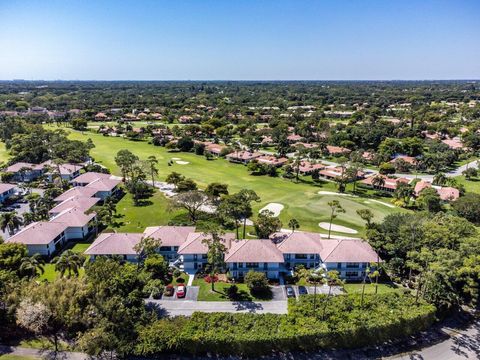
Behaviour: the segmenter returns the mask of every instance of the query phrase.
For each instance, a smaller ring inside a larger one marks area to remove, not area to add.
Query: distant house
[[[270,155],[263,155],[256,158],[256,161],[258,161],[258,163],[275,166],[276,167],[280,167],[287,163],[288,159],[284,157],[280,157],[278,158],[274,156]]]
[[[291,143],[295,143],[298,142],[303,139],[303,137],[297,134],[291,134],[287,136],[287,140]]]
[[[420,195],[421,191],[427,188],[433,188],[437,191],[442,201],[454,201],[460,197],[460,193],[458,189],[451,187],[444,187],[432,185],[432,183],[427,181],[421,180],[415,184],[414,192],[417,197]]]
[[[450,148],[454,150],[464,150],[465,148],[460,138],[456,137],[455,138],[442,140],[440,141],[445,144]]]
[[[100,112],[96,114],[94,118],[96,122],[97,121],[103,121],[108,120],[108,116],[104,113],[102,112]]]
[[[108,197],[112,197],[116,196],[119,191],[121,182],[120,180],[110,179],[98,179],[89,183],[86,187],[95,189],[96,191],[95,197],[97,197],[103,200]]]
[[[327,167],[319,171],[319,175],[324,178],[328,180],[334,180],[343,176],[347,176],[346,175],[347,168],[342,169],[341,167]],[[357,179],[361,179],[365,176],[364,172],[358,170],[357,175]],[[353,181],[353,178],[348,180]]]
[[[2,203],[9,199],[9,198],[15,194],[16,190],[17,189],[15,185],[6,183],[0,183],[0,203]]]
[[[408,184],[411,180],[404,178],[400,178],[388,177],[384,175],[378,174],[368,177],[361,181],[362,184],[369,187],[379,190],[390,192],[394,192],[396,189],[399,183],[404,183]],[[382,179],[383,181],[376,183],[376,178]]]
[[[326,147],[329,154],[332,155],[343,155],[348,154],[352,151],[350,149],[338,146],[334,146],[328,145]]]
[[[80,175],[80,171],[84,168],[84,164],[71,164],[67,163],[58,165],[53,163],[52,161],[47,161],[39,165],[39,166],[43,167],[45,174],[50,181],[52,181],[55,174],[59,172],[62,179],[69,181],[75,178]],[[45,170],[49,168],[51,170]]]
[[[301,163],[300,161],[299,172],[300,174],[304,175],[308,175],[314,172],[315,171],[319,171],[325,168],[325,165],[324,165],[320,163],[312,163],[308,161],[302,161]]]
[[[205,142],[204,145],[205,145],[205,149],[204,151],[218,157],[227,146],[215,143],[207,142]]]
[[[226,155],[226,159],[232,162],[246,164],[255,159],[261,156],[262,156],[262,154],[258,152],[240,151],[236,151]]]
[[[95,222],[96,214],[94,212],[87,214],[81,209],[75,208],[71,208],[63,211],[51,219],[49,223],[63,223],[66,227],[64,231],[66,240],[77,239],[85,239],[95,230],[96,226]]]
[[[112,175],[108,174],[101,173],[95,172],[87,172],[80,175],[73,180],[71,182],[73,186],[85,186],[94,181],[100,179],[110,179]]]
[[[414,166],[416,165],[418,161],[417,158],[405,155],[396,155],[395,158],[390,161],[390,163],[395,164],[397,161],[402,160],[412,166]]]
[[[97,190],[93,188],[88,188],[80,186],[78,186],[69,189],[62,194],[55,198],[54,201],[58,203],[68,200],[72,198],[85,197],[92,197],[96,195]]]

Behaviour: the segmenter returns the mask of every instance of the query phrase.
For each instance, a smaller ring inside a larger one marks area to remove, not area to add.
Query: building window
[[[295,259],[307,259],[307,254],[295,254]]]
[[[246,263],[246,267],[249,268],[258,268],[259,266],[259,264],[257,263]]]
[[[342,263],[338,262],[340,263],[337,263],[337,269],[341,269],[342,267]]]
[[[359,263],[355,263],[347,262],[346,267],[349,268],[359,268]]]
[[[354,271],[348,271],[347,270],[346,275],[347,278],[352,277],[358,277],[358,272]]]

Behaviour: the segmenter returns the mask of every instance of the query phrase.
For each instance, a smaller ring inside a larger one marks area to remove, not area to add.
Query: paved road
[[[279,301],[251,302],[247,301],[230,302],[225,301],[189,301],[191,300],[182,301],[148,300],[148,303],[159,307],[160,311],[164,312],[164,315],[175,316],[181,315],[190,316],[197,311],[210,313],[215,312],[246,313],[266,313],[287,314],[287,301],[283,300]]]

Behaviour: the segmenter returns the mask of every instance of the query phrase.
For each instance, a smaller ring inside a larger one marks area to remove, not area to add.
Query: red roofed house
[[[336,146],[327,145],[326,147],[329,154],[332,155],[342,155],[347,154],[351,152],[351,150],[347,148]]]
[[[365,179],[361,181],[361,183],[372,188],[376,189],[390,192],[394,192],[397,187],[398,183],[402,182],[408,184],[411,180],[404,178],[393,178],[385,176],[386,175],[376,174]],[[382,181],[376,182],[376,179],[382,179]]]
[[[13,164],[6,168],[4,172],[13,174],[13,181],[18,182],[29,182],[35,180],[43,174],[43,166],[36,164],[29,163],[23,162],[20,162]]]
[[[246,164],[255,159],[261,156],[262,156],[262,154],[258,152],[240,151],[236,151],[226,155],[226,159],[230,161],[231,162],[241,163]]]
[[[455,138],[449,139],[441,140],[441,142],[447,145],[452,149],[455,150],[463,150],[464,148],[464,146],[460,138],[456,137]]]
[[[276,167],[280,167],[287,163],[289,159],[282,157],[278,158],[274,156],[270,155],[263,155],[257,158],[256,157],[256,161],[263,164],[272,165]]]
[[[431,183],[427,181],[422,180],[418,182],[417,182],[414,189],[415,194],[418,198],[420,192],[426,188],[430,188],[430,187],[435,189],[439,195],[441,200],[444,201],[453,201],[459,198],[460,197],[460,193],[458,189],[451,187],[447,187],[435,186],[431,184]]]
[[[205,152],[206,152],[218,157],[221,154],[222,150],[226,148],[226,146],[224,145],[208,142],[206,142],[205,145]]]
[[[414,157],[403,155],[398,155],[393,159],[389,162],[394,164],[400,159],[413,166],[416,165],[417,161],[418,160]]]
[[[315,164],[308,161],[301,161],[300,164],[299,169],[299,173],[303,175],[307,175],[317,170],[321,170],[325,168],[325,165],[324,165],[320,163]]]

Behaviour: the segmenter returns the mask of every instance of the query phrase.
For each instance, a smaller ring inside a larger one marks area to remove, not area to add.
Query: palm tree
[[[158,170],[156,166],[158,163],[158,162],[157,158],[153,155],[152,155],[148,157],[147,162],[152,181],[152,187],[156,186],[155,185],[155,179],[154,181],[155,176],[158,176]]]
[[[296,229],[298,229],[300,225],[298,221],[295,219],[293,218],[289,220],[288,225],[292,230],[292,234]]]
[[[331,235],[331,229],[333,220],[338,216],[338,213],[345,213],[345,211],[338,200],[333,200],[329,202],[328,201],[328,206],[329,206],[331,210],[329,226],[328,235],[328,239],[330,239]]]
[[[41,275],[45,272],[44,267],[45,262],[43,259],[40,254],[37,253],[32,256],[22,258],[21,262],[20,269],[21,272],[26,274],[28,277],[32,278],[36,277],[39,271]]]
[[[14,234],[16,230],[18,230],[23,223],[22,218],[17,215],[15,211],[12,212],[7,212],[0,215],[0,227],[4,232],[7,228],[10,235]]]
[[[317,289],[317,285],[321,283],[324,284],[325,282],[325,278],[326,274],[324,269],[323,268],[311,269],[306,269],[304,268],[299,271],[299,276],[306,279],[309,282],[314,284],[314,288],[313,315],[316,316],[316,301]]]
[[[339,272],[335,270],[330,270],[332,271],[328,271],[326,279],[327,283],[329,287],[329,291],[324,305],[322,318],[323,320],[325,319],[326,311],[330,296],[331,296],[331,291],[333,286],[341,286],[343,285],[343,281],[341,280],[339,276]]]
[[[73,274],[78,277],[79,273],[79,269],[83,266],[85,259],[83,255],[76,253],[71,250],[67,250],[58,257],[54,259],[55,266],[55,270],[59,272],[62,277],[67,273],[68,278]]]
[[[433,184],[441,186],[445,185],[447,181],[447,178],[445,174],[443,173],[437,173],[433,178]]]
[[[385,177],[381,175],[377,174],[372,179],[372,186],[379,188],[384,186],[385,184]]]

